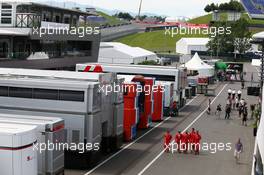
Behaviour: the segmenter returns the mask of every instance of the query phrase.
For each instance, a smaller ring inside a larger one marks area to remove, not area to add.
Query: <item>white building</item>
[[[109,63],[128,64],[136,64],[140,63],[144,61],[151,60],[157,61],[158,59],[157,55],[153,52],[137,47],[132,47],[121,43],[115,42],[101,42],[99,52],[99,57],[98,62],[101,63]]]
[[[181,38],[176,44],[176,52],[180,54],[191,54],[191,51],[207,51],[208,49],[208,47],[206,46],[209,41],[209,38]]]
[[[170,23],[175,23],[179,21],[177,18],[171,17],[166,17],[165,20],[165,22]]]

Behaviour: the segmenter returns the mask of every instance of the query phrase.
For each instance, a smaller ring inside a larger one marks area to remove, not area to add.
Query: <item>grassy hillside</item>
[[[102,12],[99,12],[98,10],[97,14],[105,18],[108,22],[107,23],[111,25],[114,25],[124,23],[124,21],[119,20],[119,19],[109,15]]]
[[[212,19],[212,14],[209,14],[195,18],[192,19],[188,21],[188,22],[196,24],[209,24],[209,23]],[[220,13],[220,17],[221,21],[223,21],[227,19],[227,15],[226,13],[222,13],[221,15]]]
[[[264,25],[264,20],[258,19],[250,19],[248,15],[247,14],[243,14],[243,17],[247,19],[248,19],[250,24],[260,24]]]
[[[144,33],[140,33],[127,36],[117,40],[115,41],[120,42],[131,46],[140,47],[153,51],[161,52],[166,51],[164,52],[171,51],[175,52],[176,44],[176,42],[182,38],[183,37],[207,37],[207,35],[178,35],[173,37],[166,35],[165,35],[165,30],[159,31]],[[202,24],[209,23],[212,18],[212,14],[208,14],[208,15],[203,16],[190,20],[189,22],[197,24]],[[243,13],[243,18],[247,18],[251,24],[264,24],[264,20],[253,20],[248,17],[248,15],[244,14]],[[259,32],[264,31],[264,28],[250,28],[250,30],[253,34]],[[222,21],[227,19],[227,15],[228,14],[224,13],[220,15]]]
[[[164,31],[155,31],[153,32],[141,33],[130,35],[115,41],[130,45],[131,46],[135,46],[142,47],[149,50],[154,51],[162,52],[165,51],[171,51],[175,52],[176,44],[177,41],[183,37],[207,37],[203,35],[177,35],[173,37],[167,35],[166,36]]]
[[[209,14],[195,18],[192,19],[188,21],[188,22],[196,24],[208,24],[212,19],[212,14]],[[250,19],[248,15],[247,14],[243,14],[242,17],[247,19],[248,20],[250,24],[263,24],[264,26],[264,20],[258,19]],[[221,15],[220,13],[220,17],[221,21],[225,21],[227,18],[227,13],[222,13]]]

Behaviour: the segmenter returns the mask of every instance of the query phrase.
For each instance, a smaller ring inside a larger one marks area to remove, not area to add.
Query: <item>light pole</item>
[[[137,20],[140,21],[141,10],[142,6],[142,0],[140,0],[139,10],[138,13]]]

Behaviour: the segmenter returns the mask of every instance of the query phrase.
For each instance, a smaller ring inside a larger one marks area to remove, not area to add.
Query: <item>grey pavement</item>
[[[220,119],[213,114],[211,115],[203,114],[203,111],[207,108],[208,98],[212,99],[215,97],[206,97],[203,95],[198,95],[193,101],[180,112],[180,117],[174,118],[170,118],[139,140],[93,171],[91,174],[99,175],[114,174],[137,174],[143,170],[147,165],[148,167],[143,174],[150,174],[154,175],[165,174],[193,175],[191,174],[202,175],[227,175],[235,175],[237,174],[246,175],[250,174],[254,146],[253,129],[251,125],[252,121],[249,121],[247,127],[241,125],[241,121],[236,110],[232,110],[231,119],[229,120],[224,120],[224,112],[222,112]],[[215,153],[203,150],[200,155],[196,156],[191,154],[165,153],[157,158],[162,150],[163,138],[164,132],[169,129],[174,134],[179,130],[184,130],[187,126],[193,127],[199,130],[202,135],[202,142],[211,143],[231,143],[232,151],[218,151]],[[241,88],[240,83],[236,83],[232,84],[228,84],[216,99],[212,105],[212,110],[214,113],[217,104],[225,105],[227,94],[227,89],[230,87],[237,90]],[[233,155],[234,151],[234,145],[238,138],[241,138],[244,148],[239,164],[236,163]],[[256,97],[250,97],[246,95],[246,90],[243,90],[243,96],[249,104],[258,102]],[[89,171],[66,170],[65,175],[82,175]],[[250,72],[257,70],[248,64],[247,63],[244,69]],[[216,94],[223,88],[225,84],[218,85]],[[140,136],[149,130],[138,131]],[[201,117],[191,126],[189,125],[198,117]],[[154,126],[158,124],[155,122]],[[246,85],[251,85],[247,83]]]

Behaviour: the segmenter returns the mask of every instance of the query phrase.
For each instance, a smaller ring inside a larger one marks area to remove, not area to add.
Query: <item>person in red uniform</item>
[[[177,107],[177,103],[175,100],[172,104],[172,114],[171,115],[175,117],[176,115],[177,117],[177,109],[178,111]]]
[[[196,131],[194,139],[195,147],[195,155],[199,155],[200,147],[201,136],[199,132],[200,131]]]
[[[182,146],[182,150],[185,150],[182,152],[187,153],[188,149],[189,138],[189,134],[187,130],[186,133],[185,131],[182,135],[182,144],[181,142]]]
[[[190,142],[190,138],[191,140],[190,136],[191,136],[189,132],[187,131],[186,130],[187,139],[186,146],[187,144],[186,148],[185,152],[186,150],[186,154],[187,153],[189,149],[189,148],[190,144],[189,146]]]
[[[177,145],[177,149],[179,153],[181,153],[181,149],[180,148],[181,144],[180,146],[182,137],[181,131],[178,131],[178,132],[175,137],[175,142]]]
[[[192,128],[192,130],[190,134],[188,135],[190,135],[189,138],[189,142],[191,146],[191,152],[193,153],[195,150],[194,139],[195,141],[195,135],[196,133],[194,128]]]
[[[172,137],[169,131],[167,131],[164,136],[164,146],[165,152],[169,152],[170,148],[170,144]]]

